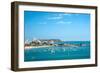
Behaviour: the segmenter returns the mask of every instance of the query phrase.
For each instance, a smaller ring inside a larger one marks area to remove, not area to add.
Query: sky
[[[25,40],[40,39],[59,39],[65,41],[89,41],[90,39],[90,14],[77,13],[73,13],[57,12],[50,12],[34,11],[24,11],[24,34]]]

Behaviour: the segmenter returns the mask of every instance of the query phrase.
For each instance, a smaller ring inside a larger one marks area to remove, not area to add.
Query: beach
[[[51,46],[46,45],[42,46],[25,46],[25,49],[37,48],[42,48],[49,47],[53,47]]]

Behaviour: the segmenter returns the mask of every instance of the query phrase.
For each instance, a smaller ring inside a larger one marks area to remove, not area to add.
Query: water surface
[[[85,47],[84,45],[82,46],[83,45],[76,47],[72,47],[68,46],[70,47],[62,46],[56,46],[41,48],[37,48],[25,49],[24,52],[24,60],[25,62],[32,61],[40,61],[55,60],[65,60],[80,59],[86,59],[90,58],[90,42],[88,41],[71,41],[67,42],[61,42],[63,43],[76,44],[80,45],[81,44],[85,44]]]

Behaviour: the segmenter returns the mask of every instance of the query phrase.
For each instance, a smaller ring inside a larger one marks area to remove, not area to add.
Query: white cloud
[[[71,24],[73,22],[69,21],[61,21],[57,22],[57,24]]]
[[[73,22],[69,21],[65,23],[70,24]]]
[[[47,19],[61,19],[63,17],[57,16],[55,17],[50,17]]]
[[[71,16],[71,14],[65,13],[64,14],[60,14],[58,15],[63,17],[64,16]]]
[[[53,17],[48,17],[49,20],[54,20],[59,19],[57,20],[64,18],[64,16],[71,16],[71,14],[65,13],[61,14],[54,14]]]
[[[68,14],[64,14],[62,15],[68,16],[72,16],[72,14],[70,14],[66,13]]]
[[[67,22],[63,21],[59,21],[59,22],[56,23],[58,24],[65,24]]]

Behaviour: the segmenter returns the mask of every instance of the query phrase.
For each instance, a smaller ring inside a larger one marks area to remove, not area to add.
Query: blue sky
[[[90,39],[90,14],[71,13],[59,12],[45,12],[29,11],[24,11],[24,30],[25,40],[32,40],[33,38],[40,39],[60,39],[66,41],[89,41]]]

